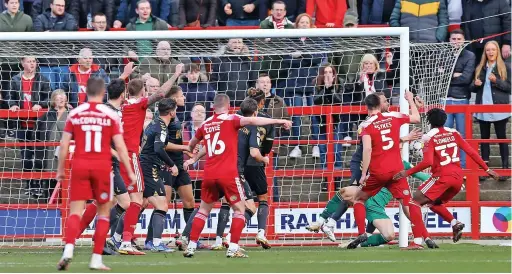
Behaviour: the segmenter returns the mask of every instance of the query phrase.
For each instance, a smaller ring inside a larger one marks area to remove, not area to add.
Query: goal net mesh
[[[61,90],[67,97],[67,105],[74,107],[82,102],[85,78],[89,75],[104,77],[106,81],[119,77],[126,62],[135,61],[138,67],[132,78],[151,77],[157,80],[145,83],[148,93],[169,79],[176,71],[176,65],[182,63],[186,65],[177,82],[183,89],[186,100],[185,106],[178,109],[178,118],[184,122],[183,136],[189,136],[194,124],[200,118],[192,112],[195,104],[200,103],[206,107],[206,116],[211,115],[210,103],[215,94],[224,93],[230,95],[235,109],[242,102],[249,87],[261,88],[268,96],[263,110],[275,118],[291,118],[294,127],[289,131],[277,128],[271,164],[267,169],[269,192],[270,215],[268,219],[267,236],[272,242],[287,244],[325,244],[330,242],[320,233],[310,233],[305,228],[308,223],[314,222],[328,200],[340,188],[349,184],[350,160],[357,146],[357,125],[366,116],[364,109],[359,109],[365,96],[374,92],[384,92],[394,109],[399,111],[400,83],[400,41],[398,37],[324,37],[274,38],[226,39],[142,40],[95,40],[0,41],[2,108],[7,110],[0,118],[0,125],[4,141],[0,149],[0,245],[40,246],[51,243],[60,244],[68,204],[66,184],[53,181],[56,169],[55,151],[62,131],[62,116],[56,109],[61,98],[51,94]],[[443,106],[455,62],[462,48],[447,43],[410,45],[410,89],[425,101],[423,111],[434,106]],[[181,209],[174,211],[172,202],[168,214],[170,221],[163,232],[167,238],[175,237],[176,225],[180,233],[185,226]],[[338,238],[351,237],[356,231],[353,216],[350,209],[337,224],[336,231]],[[245,229],[243,244],[251,244],[258,229],[256,214]],[[203,232],[203,239],[214,239],[217,217],[215,209]],[[136,229],[141,241],[147,230],[151,209],[146,209]],[[191,172],[196,200],[199,201],[200,163]],[[94,230],[94,222],[83,236],[89,239]],[[340,113],[333,110],[340,106],[348,107],[349,111]],[[37,74],[32,80],[24,78],[34,70]],[[422,129],[427,131],[427,125],[423,121]],[[411,157],[413,164],[420,159]],[[182,209],[179,197],[176,203]],[[418,182],[411,181],[414,189]]]

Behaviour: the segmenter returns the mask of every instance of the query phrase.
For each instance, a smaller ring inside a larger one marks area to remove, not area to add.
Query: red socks
[[[123,234],[123,241],[126,242],[130,242],[132,239],[139,216],[140,211],[141,213],[142,207],[139,203],[131,202],[129,207],[128,208],[125,213],[124,225]]]
[[[94,203],[89,203],[86,207],[86,208],[82,216],[80,223],[80,227],[79,234],[77,234],[76,238],[78,239],[93,220],[97,213],[97,205]]]
[[[100,216],[97,218],[94,236],[94,242],[93,253],[95,254],[102,255],[104,246],[106,241],[107,234],[109,230],[110,226],[110,221],[108,217]]]
[[[199,241],[200,234],[202,231],[208,217],[203,213],[198,211],[194,217],[192,221],[192,227],[189,236],[189,240],[195,242]]]
[[[445,206],[441,204],[442,205],[438,205],[432,206],[429,208],[435,213],[442,217],[444,221],[445,221],[449,223],[454,219],[453,215],[449,212]]]
[[[64,239],[66,244],[75,244],[75,241],[79,232],[80,226],[80,219],[79,215],[74,214],[74,215],[69,216],[66,222],[65,231],[65,239]]]
[[[234,213],[232,218],[231,229],[230,227],[231,239],[231,243],[238,244],[239,240],[240,240],[243,229],[245,226],[245,218],[244,214],[236,213]]]
[[[429,237],[428,231],[426,229],[423,220],[421,211],[421,207],[413,201],[412,200],[409,204],[410,220],[412,224],[412,231],[415,238],[419,238],[423,237],[424,239]]]
[[[355,202],[353,206],[354,210],[354,216],[355,220],[358,230],[358,235],[364,234],[365,232],[365,226],[366,210],[364,204],[359,202]]]

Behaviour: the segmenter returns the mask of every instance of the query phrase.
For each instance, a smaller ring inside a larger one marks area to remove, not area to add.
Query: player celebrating
[[[455,219],[452,214],[448,211],[444,204],[451,200],[461,189],[463,182],[463,173],[460,165],[459,148],[465,152],[483,169],[492,177],[497,180],[499,177],[497,173],[490,169],[478,154],[460,135],[455,129],[444,127],[447,116],[444,110],[437,108],[433,108],[427,112],[427,119],[432,128],[423,138],[424,143],[423,154],[423,160],[417,166],[405,171],[403,170],[394,176],[394,180],[401,180],[414,173],[425,169],[431,167],[432,176],[419,187],[414,196],[414,203],[420,206],[429,205],[431,210],[439,215],[446,221],[451,224],[453,232],[453,242],[459,241],[462,236],[462,231],[464,228],[464,224]]]
[[[405,98],[409,103],[411,108],[411,115],[394,112],[385,113],[381,113],[381,102],[379,96],[375,94],[368,95],[365,99],[365,103],[368,109],[369,118],[360,125],[361,136],[363,148],[362,171],[362,176],[360,180],[362,191],[358,192],[357,199],[358,203],[364,202],[367,198],[373,196],[379,192],[382,187],[386,187],[392,194],[394,198],[398,199],[406,209],[409,209],[409,215],[412,223],[413,233],[416,238],[410,248],[421,249],[422,237],[428,234],[424,225],[420,207],[411,202],[410,188],[406,179],[393,180],[393,176],[398,172],[397,169],[403,169],[399,144],[399,132],[402,125],[410,123],[420,123],[420,116],[411,92],[406,91]],[[365,227],[365,211],[364,206],[358,211],[354,210],[357,226],[360,227]],[[357,237],[354,244],[358,244],[367,240],[366,232]],[[370,175],[366,176],[369,170]]]
[[[143,97],[145,93],[144,82],[139,79],[133,79],[128,84],[128,89],[129,98],[124,106],[122,106],[122,120],[124,127],[130,129],[122,135],[126,143],[132,166],[137,176],[137,184],[132,186],[127,187],[131,202],[124,216],[124,222],[119,222],[118,226],[123,223],[122,243],[120,243],[120,237],[115,234],[110,240],[113,246],[118,248],[118,253],[126,255],[143,255],[146,254],[136,249],[131,243],[133,235],[142,207],[143,197],[142,192],[144,188],[143,184],[142,171],[140,167],[139,159],[140,141],[147,110],[149,106],[162,99],[172,86],[176,80],[177,76],[173,75],[168,81],[161,86],[158,92],[148,97]],[[121,166],[120,170],[122,177],[126,184],[127,180],[126,170]]]
[[[151,223],[152,227],[151,235],[152,234],[151,250],[158,252],[174,252],[162,242],[162,235],[165,224],[165,221],[168,208],[168,202],[166,198],[166,193],[161,175],[162,171],[162,166],[166,167],[165,172],[171,172],[172,176],[178,176],[178,168],[173,161],[168,155],[165,150],[168,141],[167,132],[167,128],[171,121],[176,116],[176,102],[171,99],[162,99],[158,105],[159,117],[151,122],[145,130],[141,148],[140,160],[145,184],[143,194],[144,204],[149,201],[154,207]]]
[[[60,146],[58,170],[57,175],[57,180],[64,180],[64,170],[71,139],[75,140],[75,150],[72,162],[72,169],[70,191],[70,210],[65,229],[65,246],[62,257],[58,265],[58,270],[66,270],[73,256],[75,240],[79,232],[81,215],[87,200],[95,199],[98,205],[98,215],[94,237],[94,243],[93,254],[89,265],[90,269],[103,270],[111,270],[103,264],[101,256],[109,228],[109,213],[111,206],[112,193],[111,170],[112,163],[110,146],[113,141],[121,161],[126,169],[129,184],[135,184],[136,178],[130,164],[126,146],[123,140],[120,120],[117,114],[101,103],[105,93],[105,84],[103,80],[98,78],[90,78],[87,82],[87,90],[88,102],[81,105],[70,112],[65,127]]]
[[[237,138],[239,128],[249,125],[262,126],[272,124],[281,125],[288,129],[291,125],[291,121],[271,119],[259,117],[243,117],[228,114],[230,104],[228,95],[220,94],[214,98],[214,115],[205,121],[188,144],[191,152],[202,139],[206,140],[206,156],[203,182],[201,188],[201,202],[199,210],[193,220],[189,243],[184,253],[184,257],[192,257],[197,247],[197,242],[213,205],[220,197],[220,191],[224,194],[234,212],[231,225],[231,239],[227,253],[228,258],[234,257],[243,258],[248,257],[240,249],[238,243],[245,223],[244,210],[244,193],[238,177],[237,164]],[[243,103],[258,105],[253,99],[247,98]]]

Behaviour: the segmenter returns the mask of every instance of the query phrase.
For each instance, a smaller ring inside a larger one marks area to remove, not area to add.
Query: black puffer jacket
[[[222,7],[221,12],[225,14],[224,9],[225,5],[229,3],[230,4],[231,4],[232,13],[228,18],[236,19],[241,20],[258,20],[259,18],[259,0],[220,0],[222,3]],[[252,13],[247,13],[243,10],[243,6],[249,4],[254,4],[255,8]],[[190,1],[192,0],[187,0]]]
[[[459,99],[470,99],[471,93],[469,87],[474,78],[475,62],[475,55],[471,51],[464,49],[459,56],[455,64],[454,73],[461,73],[460,77],[452,77],[449,88],[448,93],[448,97]]]
[[[483,0],[480,2],[477,0],[462,0],[463,11],[462,20],[464,22],[477,19],[476,16],[479,18],[487,18],[483,20],[478,20],[466,23],[462,23],[460,27],[464,30],[466,40],[470,40],[477,39],[497,34],[511,31],[511,27],[510,0]],[[511,35],[509,32],[508,34],[502,35],[488,39],[491,40],[496,40],[501,46],[504,44],[511,45]],[[482,43],[472,43],[472,47],[478,47],[482,48],[488,40],[484,40]],[[481,17],[475,14],[481,13]],[[502,15],[496,17],[497,13]]]
[[[32,9],[30,14],[33,19],[50,9],[50,6],[53,1],[54,0],[34,0],[32,5]],[[71,1],[66,1],[65,4],[65,11],[69,11],[71,3]]]
[[[216,16],[217,0],[179,0],[179,14],[180,26],[184,26],[195,21],[199,19],[201,25],[207,24],[211,26],[215,25]]]
[[[115,0],[72,0],[70,4],[69,13],[73,15],[78,23],[79,28],[87,28],[87,18],[89,11],[93,15],[100,12],[106,15],[107,21],[107,25],[111,28],[114,18]]]

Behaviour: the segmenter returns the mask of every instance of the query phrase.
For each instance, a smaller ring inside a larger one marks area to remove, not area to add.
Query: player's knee
[[[130,204],[130,200],[128,196],[129,195],[121,194],[123,195],[119,195],[117,199],[117,202],[120,207],[126,210],[129,206]]]
[[[389,233],[385,232],[386,233],[382,233],[382,237],[388,242],[393,241],[395,237],[394,232],[393,233]]]
[[[142,208],[146,208],[148,206],[149,202],[149,200],[145,198],[146,199],[143,199],[142,203],[133,202],[136,203],[142,206],[140,207]]]
[[[430,202],[430,200],[420,191],[416,191],[413,196],[414,201],[417,203],[421,206],[422,206]]]

